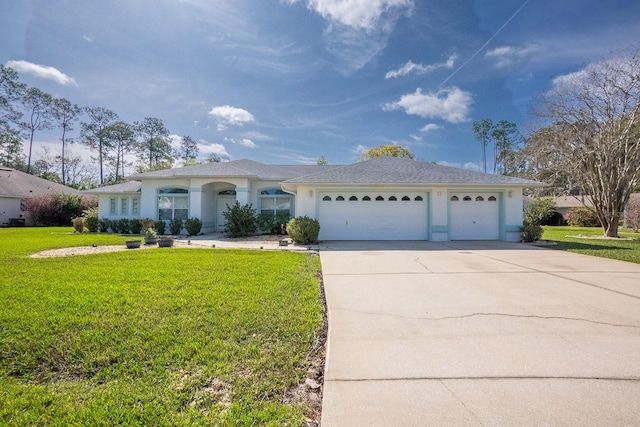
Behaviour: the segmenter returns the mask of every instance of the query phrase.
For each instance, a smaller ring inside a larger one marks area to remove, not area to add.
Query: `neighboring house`
[[[567,215],[570,209],[584,207],[593,208],[593,204],[591,198],[585,195],[566,195],[564,196],[552,197],[556,207],[552,216],[542,224],[549,225],[561,225],[566,224]],[[636,200],[640,201],[640,193],[632,193],[630,196],[630,201]],[[528,205],[531,199],[530,197],[524,197],[524,203],[525,207]],[[627,214],[625,208],[625,214],[623,219],[625,223],[624,226],[627,227]]]
[[[32,175],[13,169],[4,167],[0,167],[0,224],[4,225],[15,224],[23,219],[29,226],[31,223],[24,206],[24,200],[37,196],[49,194],[57,194],[84,195],[81,191]]]
[[[522,222],[523,188],[542,187],[547,184],[507,176],[493,175],[400,158],[381,157],[349,165],[268,165],[250,160],[240,160],[221,163],[210,163],[133,175],[130,182],[95,189],[88,192],[99,196],[100,216],[112,219],[125,218],[149,218],[165,220],[199,217],[203,223],[203,232],[221,231],[224,227],[224,213],[229,203],[252,204],[259,213],[274,214],[284,211],[292,216],[307,216],[318,219],[321,225],[320,240],[496,240],[519,241]]]

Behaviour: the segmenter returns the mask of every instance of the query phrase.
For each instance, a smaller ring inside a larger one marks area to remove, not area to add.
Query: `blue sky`
[[[537,94],[549,88],[553,79],[640,43],[640,3],[636,0],[223,0],[11,0],[0,5],[0,62],[19,71],[22,81],[83,106],[109,107],[127,122],[158,116],[174,135],[189,135],[199,142],[202,156],[212,153],[231,159],[248,158],[272,164],[314,163],[323,154],[332,165],[355,162],[362,150],[382,144],[398,144],[410,149],[421,160],[474,169],[480,164],[481,151],[471,132],[471,122],[485,118],[514,121],[523,130],[529,120],[529,107]],[[58,133],[37,133],[37,145],[59,150]]]

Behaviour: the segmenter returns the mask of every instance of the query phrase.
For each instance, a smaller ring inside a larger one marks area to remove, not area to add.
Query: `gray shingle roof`
[[[48,194],[59,194],[82,195],[83,193],[79,190],[32,175],[13,169],[4,167],[0,167],[0,197],[28,198]]]
[[[102,194],[125,193],[136,193],[141,192],[142,185],[140,181],[129,181],[127,182],[101,187],[85,191],[85,193],[94,194]]]
[[[286,184],[360,184],[364,185],[393,184],[463,184],[497,186],[512,185],[530,187],[546,186],[546,184],[534,181],[508,176],[496,175],[450,167],[403,158],[385,157],[380,157],[350,165],[336,167],[309,175],[301,176],[285,181]]]
[[[233,161],[217,163],[207,163],[196,165],[150,172],[134,175],[128,178],[135,180],[173,178],[199,178],[222,177],[241,177],[267,180],[282,181],[302,175],[310,174],[330,168],[329,166],[315,165],[270,165],[246,159]]]

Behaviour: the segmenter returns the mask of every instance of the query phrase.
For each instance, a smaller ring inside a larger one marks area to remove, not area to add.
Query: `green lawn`
[[[620,237],[632,238],[634,240],[616,239],[593,239],[573,237],[578,235],[599,237],[603,235],[602,229],[598,227],[570,227],[566,226],[560,227],[545,226],[542,240],[556,241],[557,245],[553,246],[549,246],[549,248],[579,253],[637,263],[640,263],[640,233],[634,233],[630,230],[621,229],[619,233]]]
[[[309,362],[307,358],[322,323],[318,258],[300,253],[179,248],[129,251],[58,258],[27,258],[27,254],[46,249],[97,244],[124,244],[126,236],[73,234],[71,228],[0,229],[0,425],[288,425],[301,425],[308,410],[304,405],[283,403],[287,390],[305,380]]]

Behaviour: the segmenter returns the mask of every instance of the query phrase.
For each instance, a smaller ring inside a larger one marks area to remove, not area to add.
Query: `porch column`
[[[243,187],[237,186],[236,189],[236,199],[240,205],[244,205],[249,203],[249,187]]]
[[[202,218],[202,187],[190,187],[189,190],[189,201],[190,199],[189,208],[189,219],[194,217],[198,218]]]

